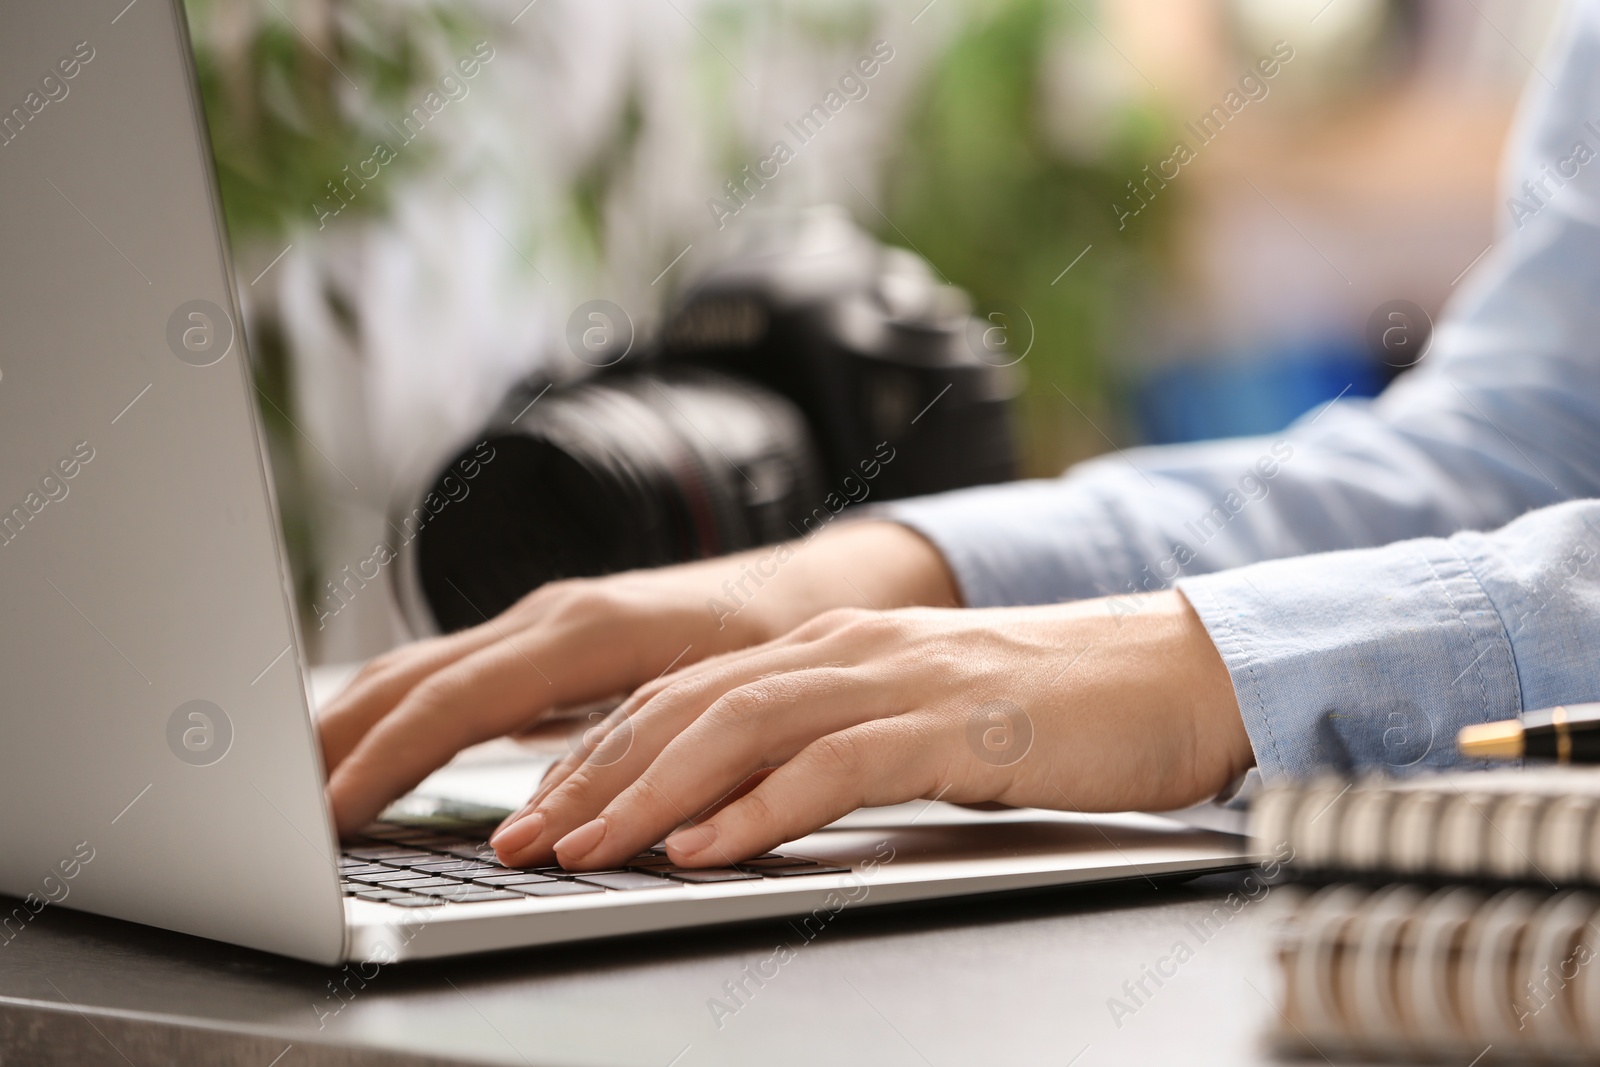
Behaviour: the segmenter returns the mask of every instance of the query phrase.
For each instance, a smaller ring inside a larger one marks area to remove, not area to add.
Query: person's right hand
[[[354,833],[464,747],[528,727],[555,708],[624,694],[678,666],[773,639],[825,610],[838,607],[955,606],[958,593],[938,550],[917,534],[893,522],[859,521],[831,528],[809,540],[674,567],[550,583],[529,594],[498,617],[468,630],[407,645],[371,661],[318,720],[331,804],[341,835]]]

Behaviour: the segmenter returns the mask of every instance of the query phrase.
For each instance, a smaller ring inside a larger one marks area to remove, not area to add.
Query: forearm
[[[676,569],[693,588],[702,589],[706,615],[717,636],[710,650],[725,651],[773,639],[825,611],[846,606],[884,610],[914,606],[960,606],[954,580],[942,555],[925,537],[899,523],[853,519],[840,521],[810,537],[752,549],[731,555],[683,565]],[[655,581],[654,572],[637,572],[644,581]]]
[[[837,607],[863,607],[880,610],[914,606],[937,607],[961,606],[951,570],[939,550],[919,533],[899,523],[864,519],[842,522],[807,541],[793,542],[794,566],[777,624],[780,633],[822,612]]]

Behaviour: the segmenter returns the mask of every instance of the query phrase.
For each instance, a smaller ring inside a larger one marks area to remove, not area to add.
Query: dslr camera
[[[708,272],[676,301],[652,345],[635,345],[631,320],[616,306],[597,300],[575,311],[567,337],[578,359],[602,369],[580,380],[559,384],[537,376],[515,386],[474,442],[442,468],[418,503],[391,518],[414,535],[397,583],[401,609],[414,633],[447,632],[478,624],[545,582],[699,559],[818,533],[848,507],[1014,478],[1017,465],[1011,418],[1021,379],[1002,324],[974,317],[964,292],[936,280],[926,262],[914,254],[878,244],[835,209],[818,209],[757,231],[741,252]]]

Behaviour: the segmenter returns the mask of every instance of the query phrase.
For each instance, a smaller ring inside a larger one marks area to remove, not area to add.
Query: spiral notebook
[[[1452,1063],[1595,1062],[1600,1056],[1600,895],[1588,887],[1600,887],[1600,772],[1580,767],[1438,775],[1404,780],[1325,781],[1268,790],[1254,804],[1251,825],[1257,851],[1284,858],[1288,871],[1330,883],[1319,889],[1290,884],[1277,891],[1290,905],[1279,921],[1275,942],[1281,985],[1272,1041],[1281,1051],[1303,1055],[1403,1058]]]
[[[1288,857],[1291,869],[1299,873],[1370,878],[1388,877],[1427,880],[1523,882],[1547,887],[1600,886],[1600,769],[1554,767],[1534,770],[1512,769],[1349,782],[1327,780],[1268,789],[1255,801],[1250,826],[1259,852]]]

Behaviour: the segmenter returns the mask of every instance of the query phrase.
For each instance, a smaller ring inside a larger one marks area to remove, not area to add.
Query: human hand
[[[368,664],[321,716],[318,724],[329,781],[327,791],[340,833],[352,834],[463,747],[530,726],[555,708],[623,694],[675,667],[771,639],[824,610],[866,599],[894,605],[955,603],[954,584],[937,550],[908,528],[889,522],[860,521],[829,528],[808,540],[685,565],[546,584],[497,617],[471,629],[398,648]]]
[[[688,866],[726,866],[811,832],[857,808],[922,798],[1076,810],[1172,809],[1213,795],[1254,762],[1228,672],[1198,617],[1177,591],[1137,597],[1135,610],[1112,610],[1108,600],[1025,608],[966,610],[832,610],[759,647],[719,656],[643,686],[612,714],[598,745],[555,766],[527,807],[507,820],[491,840],[503,863],[527,866],[556,860],[572,869],[603,869],[626,861],[685,823],[665,841],[671,861]]]

